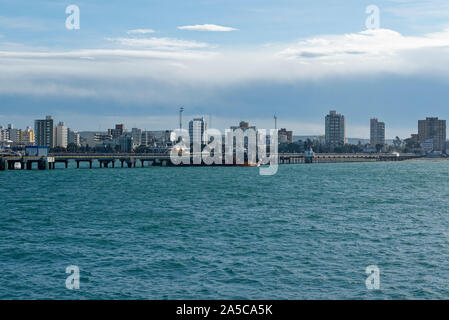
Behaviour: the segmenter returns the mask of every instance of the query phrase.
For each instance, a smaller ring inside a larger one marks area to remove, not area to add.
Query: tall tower
[[[46,119],[42,120],[35,120],[35,137],[36,145],[39,146],[47,146],[51,148],[55,147],[54,126],[54,122],[51,116],[46,116]]]
[[[344,145],[346,143],[345,128],[346,130],[345,122],[345,118],[342,114],[337,114],[335,110],[331,110],[325,118],[325,140],[327,144],[334,146],[340,145]]]
[[[64,122],[59,122],[55,129],[56,142],[56,146],[58,147],[67,148],[68,142],[68,130],[67,126],[65,126]]]
[[[446,120],[440,120],[436,117],[427,117],[426,120],[418,120],[418,138],[420,143],[426,142],[426,140],[431,140],[433,143],[433,151],[440,151],[444,153],[446,152]]]
[[[379,122],[377,118],[374,118],[370,119],[370,145],[374,147],[379,144],[382,145],[386,144],[385,143],[385,123],[383,122]]]
[[[189,133],[191,141],[191,145],[196,137],[199,137],[201,145],[203,145],[207,143],[207,132],[206,134],[207,128],[207,124],[203,116],[202,118],[195,118],[189,122]]]
[[[179,112],[179,129],[182,129],[182,114],[184,110],[184,107],[180,107]]]

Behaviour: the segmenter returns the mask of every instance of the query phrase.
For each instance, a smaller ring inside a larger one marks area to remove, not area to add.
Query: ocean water
[[[258,168],[226,167],[155,167],[124,169],[61,169],[50,171],[0,171],[0,299],[380,299],[449,299],[449,161],[421,161],[396,162],[281,165],[275,176],[260,176]],[[365,268],[374,264],[380,269],[380,290],[368,290],[365,284],[366,277]],[[66,266],[75,265],[80,268],[80,290],[66,289]]]

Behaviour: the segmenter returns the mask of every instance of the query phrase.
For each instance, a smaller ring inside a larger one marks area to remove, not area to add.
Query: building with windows
[[[344,115],[337,114],[335,110],[331,110],[325,118],[325,139],[326,143],[332,146],[343,145],[346,143],[346,132],[345,119]]]
[[[21,136],[21,143],[25,145],[26,146],[33,146],[35,142],[35,135],[34,130],[31,129],[31,127],[27,126],[25,130],[22,131]]]
[[[108,142],[112,142],[113,140],[113,138],[111,134],[99,133],[95,133],[93,140],[96,143]]]
[[[172,144],[171,140],[171,136],[173,132],[172,130],[158,130],[154,131],[142,131],[140,145],[146,146],[159,147],[164,147],[168,146]]]
[[[134,128],[132,128],[131,133],[132,139],[133,137],[133,142],[136,147],[140,146],[142,143],[142,129]]]
[[[141,142],[140,140],[142,146],[151,146],[152,144],[152,139],[151,135],[149,131],[142,131],[141,140]]]
[[[46,116],[46,119],[42,120],[35,120],[35,141],[36,145],[41,146],[47,146],[51,148],[55,147],[54,126],[54,121],[51,116]]]
[[[293,143],[293,132],[291,131],[287,131],[285,128],[281,128],[278,132],[278,142],[281,143]]]
[[[238,126],[231,126],[230,128],[233,132],[240,129],[243,133],[244,135],[249,136],[251,135],[251,131],[247,132],[246,131],[250,130],[254,131],[255,136],[256,140],[256,146],[259,139],[259,134],[256,126],[251,126],[250,127],[249,122],[241,121]],[[248,148],[248,146],[249,140],[245,136],[244,141],[244,149]],[[269,145],[270,141],[269,132],[267,132],[266,137],[266,144]],[[233,136],[233,144],[235,147],[237,141],[235,136]],[[224,143],[225,143],[227,137],[223,135]]]
[[[56,146],[59,147],[63,148],[67,148],[68,142],[68,129],[64,122],[59,122],[55,129]]]
[[[115,139],[118,138],[124,134],[126,132],[124,124],[116,124],[115,127],[115,129],[108,129],[108,134],[113,135],[111,136]]]
[[[68,137],[67,139],[68,145],[73,144],[77,146],[81,146],[81,141],[80,134],[76,131],[74,131],[69,128],[68,131]]]
[[[433,140],[432,141],[433,151],[439,151],[446,154],[446,120],[440,120],[436,117],[427,117],[426,120],[418,120],[418,139],[421,144],[425,144],[427,147],[431,145],[429,139]]]
[[[385,145],[385,123],[383,122],[379,122],[377,118],[373,118],[371,119],[370,120],[370,142],[371,146],[375,147],[377,145]]]
[[[21,137],[22,131],[23,130],[14,128],[12,124],[8,124],[7,133],[8,131],[8,139],[11,140],[14,145],[20,144],[21,142]]]
[[[132,136],[127,135],[123,135],[118,138],[119,142],[120,150],[121,152],[128,153],[132,151],[134,147],[133,140]]]
[[[204,117],[199,118],[195,118],[189,122],[189,133],[191,146],[193,143],[195,138],[199,140],[201,145],[203,145],[207,143],[207,124]]]
[[[7,129],[2,126],[0,126],[0,141],[9,140],[9,135]]]

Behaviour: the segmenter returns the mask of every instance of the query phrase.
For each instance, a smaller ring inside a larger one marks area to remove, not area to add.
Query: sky
[[[74,130],[105,130],[117,123],[149,130],[172,129],[178,127],[178,108],[184,106],[184,126],[192,117],[205,116],[210,126],[221,130],[244,120],[265,129],[274,128],[273,114],[278,117],[278,126],[293,130],[295,135],[316,135],[324,133],[324,116],[332,109],[346,116],[348,137],[369,138],[369,118],[375,117],[386,123],[386,136],[406,138],[417,131],[417,120],[432,116],[449,120],[449,2],[440,0],[414,1],[397,0],[379,1],[342,0],[338,1],[260,0],[168,0],[88,1],[0,0],[0,125],[11,123],[16,127],[33,126],[34,120],[50,115],[57,121],[63,121]],[[74,12],[65,13],[70,4],[79,7],[79,29],[67,28],[66,20]],[[379,10],[379,25],[367,25],[367,7],[375,5]]]

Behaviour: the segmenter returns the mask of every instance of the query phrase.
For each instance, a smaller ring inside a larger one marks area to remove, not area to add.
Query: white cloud
[[[201,25],[193,25],[183,26],[179,26],[178,29],[183,30],[196,31],[200,31],[219,32],[225,32],[234,31],[238,30],[238,29],[230,27],[222,26],[211,24],[205,24]]]
[[[302,66],[303,72],[307,70],[314,71],[316,75],[323,75],[335,73],[369,73],[388,72],[406,74],[414,72],[444,71],[449,72],[447,65],[447,55],[449,48],[449,29],[436,33],[427,34],[423,36],[404,36],[392,30],[384,29],[368,30],[357,33],[340,35],[327,35],[306,39],[286,46],[278,52],[278,56]],[[433,60],[428,59],[431,55]]]
[[[133,35],[131,34],[148,34],[155,33],[155,30],[151,29],[135,29],[131,30],[129,30],[128,29],[127,34]]]
[[[413,50],[427,48],[436,48],[449,46],[449,30],[437,33],[429,34],[423,37],[406,37],[397,32],[386,29],[379,29],[377,30],[367,30],[355,34],[335,35],[324,36],[301,41],[281,51],[280,55],[291,58],[306,60],[315,58],[325,60],[338,60],[342,61],[346,58],[357,56],[363,56],[363,59],[369,58],[382,58],[391,57],[405,50]]]
[[[210,45],[204,42],[190,41],[171,38],[159,38],[155,37],[149,38],[125,38],[106,38],[106,40],[111,41],[118,43],[123,46],[136,47],[149,48],[159,50],[165,50],[188,49],[202,49],[210,47]]]

